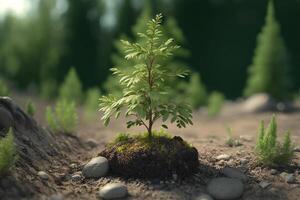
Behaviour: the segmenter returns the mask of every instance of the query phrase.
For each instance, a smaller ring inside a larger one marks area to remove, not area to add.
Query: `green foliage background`
[[[54,98],[58,93],[58,88],[64,80],[72,66],[77,71],[83,90],[93,87],[100,87],[104,92],[110,75],[109,68],[114,65],[118,65],[118,56],[122,56],[118,43],[119,38],[126,38],[132,41],[136,40],[135,32],[141,32],[144,28],[146,18],[160,12],[165,16],[164,27],[168,33],[167,37],[174,37],[185,51],[177,54],[174,58],[174,62],[166,61],[170,67],[174,64],[187,67],[193,72],[200,74],[202,83],[206,86],[207,92],[220,91],[228,98],[234,99],[243,95],[243,91],[247,84],[248,68],[251,64],[256,65],[253,53],[255,51],[256,58],[261,51],[256,37],[261,31],[264,24],[267,11],[268,0],[242,0],[238,1],[230,0],[226,1],[210,0],[118,0],[114,1],[102,0],[87,0],[83,1],[65,0],[67,5],[65,10],[60,11],[57,7],[58,0],[43,0],[31,8],[29,16],[19,17],[10,14],[0,19],[0,76],[13,82],[14,86],[21,89],[33,88],[46,98]],[[300,2],[296,0],[274,0],[274,16],[281,28],[281,39],[274,47],[284,56],[288,56],[291,76],[289,78],[291,92],[299,91],[300,86],[300,59],[299,42],[300,28],[298,24],[300,17]],[[270,92],[277,97],[286,96],[275,91]],[[275,29],[265,27],[262,32],[269,32],[265,29]],[[148,10],[147,17],[144,10]],[[186,84],[180,84],[179,88]]]

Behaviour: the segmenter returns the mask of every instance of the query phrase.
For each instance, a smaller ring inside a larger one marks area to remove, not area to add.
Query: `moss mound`
[[[191,175],[197,171],[199,165],[197,149],[191,146],[180,137],[176,136],[172,138],[169,136],[161,133],[155,133],[150,140],[146,135],[134,136],[130,136],[127,134],[120,134],[113,143],[107,145],[104,151],[103,151],[98,155],[105,157],[109,160],[110,168],[111,173],[119,175],[128,178],[145,178],[149,179],[160,178],[170,178],[173,174],[177,174],[180,177],[185,177]]]

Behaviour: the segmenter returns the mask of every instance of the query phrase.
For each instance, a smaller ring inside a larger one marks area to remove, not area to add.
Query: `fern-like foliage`
[[[291,133],[287,132],[284,137],[284,141],[282,143],[278,142],[277,141],[277,125],[275,116],[273,116],[271,121],[266,131],[265,129],[263,120],[260,124],[258,138],[256,146],[256,150],[258,157],[259,161],[263,164],[268,166],[277,165],[285,165],[289,164],[294,156],[293,145],[290,138],[290,134]]]
[[[7,136],[1,139],[0,140],[0,176],[4,175],[13,165],[15,162],[17,158],[17,151],[15,147],[13,134],[13,130],[10,128],[8,133]]]
[[[123,108],[126,108],[125,117],[131,116],[135,119],[127,121],[127,127],[136,126],[145,126],[150,137],[151,137],[153,124],[161,117],[163,122],[162,127],[164,128],[168,128],[164,123],[171,117],[171,123],[177,122],[176,123],[179,128],[192,124],[191,118],[192,118],[190,105],[172,103],[167,90],[166,79],[170,76],[186,77],[186,71],[177,70],[171,71],[166,70],[165,66],[161,65],[160,64],[159,60],[171,56],[175,50],[179,48],[179,46],[172,44],[174,43],[173,39],[168,39],[162,42],[163,32],[161,31],[162,15],[160,14],[148,22],[146,33],[138,33],[139,37],[143,38],[146,41],[142,43],[130,43],[132,42],[121,40],[125,48],[125,59],[138,61],[136,65],[133,67],[134,71],[123,71],[117,68],[111,68],[113,74],[119,77],[119,82],[123,93],[121,97],[115,97],[111,95],[100,98],[100,111],[104,112],[102,119],[105,125],[108,125],[112,116],[119,117]]]
[[[76,111],[76,107],[74,102],[69,102],[66,100],[61,100],[57,102],[57,103],[54,110],[52,108],[48,107],[47,106],[46,115],[46,119],[49,126],[51,130],[57,133],[61,132],[62,133],[68,134],[72,134],[76,128],[78,121],[78,116]]]

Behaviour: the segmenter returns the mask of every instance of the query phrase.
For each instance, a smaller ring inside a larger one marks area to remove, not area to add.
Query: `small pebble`
[[[37,174],[40,178],[44,180],[48,180],[49,179],[49,175],[45,172],[43,171],[39,171]]]
[[[224,154],[222,154],[216,157],[216,158],[218,161],[223,160],[225,160],[226,161],[230,159],[230,155]]]
[[[259,183],[259,186],[263,189],[264,189],[270,186],[271,184],[271,183],[264,181],[263,181]]]

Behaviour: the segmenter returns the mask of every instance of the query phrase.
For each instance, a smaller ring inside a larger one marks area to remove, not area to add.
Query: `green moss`
[[[169,140],[171,144],[172,137],[171,135],[163,130],[159,130],[161,131],[153,131],[153,133],[152,138],[149,138],[147,132],[135,135],[131,135],[127,133],[119,133],[114,140],[110,143],[109,142],[109,146],[115,146],[117,152],[120,153],[130,152],[145,151],[151,151],[168,156],[173,154],[177,152],[175,147],[170,148],[165,142]],[[184,145],[188,148],[192,148],[194,147],[185,141],[182,141]]]

